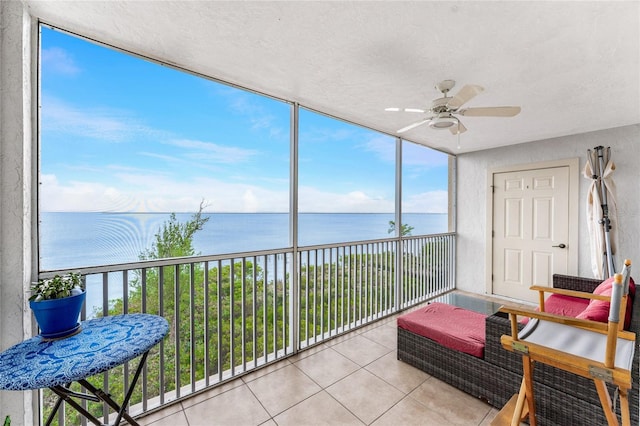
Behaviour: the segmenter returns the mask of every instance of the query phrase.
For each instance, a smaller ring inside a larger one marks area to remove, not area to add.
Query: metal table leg
[[[92,394],[80,393],[73,391],[68,387],[71,385],[51,387],[51,390],[58,395],[58,400],[55,405],[45,424],[49,426],[53,420],[63,400],[94,424],[99,426],[103,425],[99,420],[79,404],[73,398],[83,399],[95,402],[105,402],[118,413],[114,425],[119,425],[123,417],[131,426],[140,426],[126,411],[128,405],[136,384],[142,371],[149,352],[145,352],[142,356],[139,363],[126,395],[121,405],[114,401],[112,397],[101,389],[97,388],[85,379],[79,380],[78,383]]]

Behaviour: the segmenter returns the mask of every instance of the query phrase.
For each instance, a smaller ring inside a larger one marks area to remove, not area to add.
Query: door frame
[[[578,269],[579,243],[579,166],[580,158],[575,158],[497,167],[489,169],[487,173],[486,198],[486,245],[487,249],[485,259],[486,282],[485,294],[493,294],[493,232],[493,183],[494,175],[498,173],[512,172],[560,167],[569,167],[569,208],[568,251],[568,263],[567,270],[569,275],[577,275]]]

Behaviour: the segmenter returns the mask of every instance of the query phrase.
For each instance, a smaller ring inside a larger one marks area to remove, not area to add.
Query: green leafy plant
[[[56,274],[53,278],[42,279],[32,285],[30,301],[35,301],[57,299],[68,297],[78,294],[84,291],[84,284],[81,275],[73,272],[61,276]]]
[[[402,224],[401,227],[401,235],[404,236],[411,236],[412,230],[413,232],[414,227],[407,224]],[[389,226],[388,233],[391,234],[395,232],[396,226],[395,221],[389,221]]]
[[[4,421],[4,426],[10,426],[11,423],[10,416],[6,416],[5,420]]]

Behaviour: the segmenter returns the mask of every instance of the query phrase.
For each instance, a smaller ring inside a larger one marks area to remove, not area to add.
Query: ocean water
[[[52,212],[41,214],[39,229],[40,240],[39,251],[40,270],[44,271],[131,262],[138,261],[141,253],[152,249],[156,234],[170,217],[169,213],[71,213]],[[289,236],[289,215],[281,213],[214,213],[202,215],[209,218],[203,229],[195,234],[193,244],[197,254],[220,254],[290,247]],[[389,221],[394,219],[393,214],[365,214],[357,213],[335,214],[304,213],[299,215],[299,246],[388,238]],[[405,214],[402,222],[413,227],[412,236],[447,232],[447,214]],[[192,214],[176,214],[178,220],[183,223],[191,218]]]
[[[141,253],[152,249],[156,234],[169,218],[170,214],[114,213],[43,213],[39,224],[40,244],[39,248],[40,270],[47,271],[132,262],[138,261]],[[220,254],[289,247],[288,214],[221,214],[216,213],[203,215],[210,218],[203,229],[195,234],[193,243],[197,254]],[[392,214],[300,214],[299,219],[299,246],[357,241],[389,237],[389,221],[394,219]],[[405,214],[403,223],[414,227],[412,235],[421,235],[447,232],[447,214]],[[99,275],[87,280],[87,313],[89,318],[94,316],[96,307],[102,306],[103,289]],[[121,298],[123,294],[122,285],[109,285],[109,300]],[[176,214],[178,220],[183,223],[191,218],[191,214]]]

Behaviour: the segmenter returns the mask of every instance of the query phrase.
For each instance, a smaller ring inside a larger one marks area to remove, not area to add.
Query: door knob
[[[566,248],[566,245],[562,243],[561,244],[552,246],[553,247],[557,247],[562,249]]]

